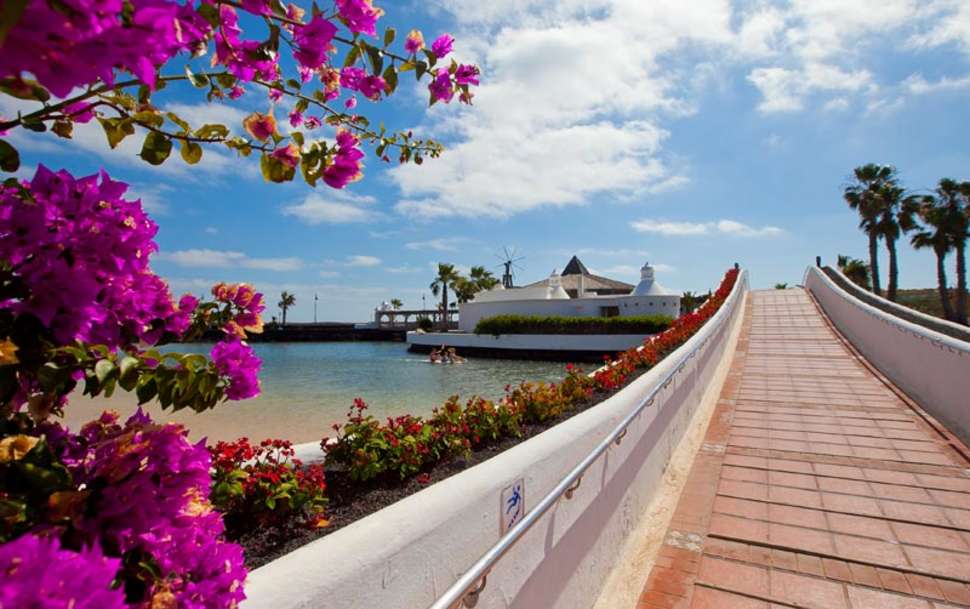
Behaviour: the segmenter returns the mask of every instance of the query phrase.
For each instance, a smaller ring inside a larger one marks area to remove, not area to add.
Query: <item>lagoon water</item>
[[[278,437],[300,442],[317,440],[330,432],[333,423],[342,421],[354,398],[359,396],[369,404],[371,413],[380,418],[408,413],[425,415],[453,394],[467,398],[477,394],[493,399],[501,397],[506,384],[515,384],[524,380],[558,380],[564,376],[564,363],[507,360],[471,359],[461,365],[435,365],[428,363],[427,356],[409,353],[405,344],[385,342],[334,342],[330,343],[259,343],[254,346],[263,363],[261,376],[262,393],[258,398],[239,402],[226,402],[205,413],[182,411],[178,413],[165,412],[154,406],[148,407],[155,420],[180,422],[190,428],[192,438],[229,439],[245,436],[255,439]],[[134,411],[135,397],[122,391],[107,399],[73,398],[65,410],[68,425],[75,429],[109,407],[126,415]],[[197,344],[175,346],[178,351],[207,353],[212,345]]]

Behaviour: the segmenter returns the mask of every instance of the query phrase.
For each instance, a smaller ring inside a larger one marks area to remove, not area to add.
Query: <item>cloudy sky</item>
[[[866,244],[840,194],[854,166],[868,162],[896,164],[908,189],[927,189],[941,177],[970,178],[970,3],[959,0],[797,0],[789,2],[732,2],[725,0],[428,0],[421,2],[385,0],[386,23],[404,32],[418,26],[429,40],[444,31],[455,35],[457,56],[483,66],[483,81],[473,107],[436,105],[428,111],[426,90],[405,87],[388,103],[362,108],[389,125],[435,136],[448,146],[444,156],[420,166],[391,166],[369,157],[364,180],[344,190],[263,184],[254,163],[215,151],[191,171],[176,157],[160,168],[148,167],[135,156],[141,144],[133,138],[111,152],[96,129],[81,129],[72,145],[44,137],[18,141],[28,169],[38,163],[88,174],[102,167],[130,183],[159,223],[161,252],[154,266],[180,291],[201,292],[215,280],[251,281],[277,301],[280,289],[297,293],[293,319],[312,319],[315,293],[321,319],[364,320],[381,300],[399,297],[409,306],[420,306],[437,261],[499,268],[498,252],[508,245],[523,254],[521,281],[542,279],[576,252],[593,271],[632,282],[645,259],[658,265],[660,282],[673,289],[706,290],[735,260],[750,270],[754,287],[797,282],[817,254],[830,261],[839,253],[863,257]],[[248,110],[268,108],[262,96],[246,96],[241,107],[204,103],[193,91],[167,92],[159,99],[197,123],[216,118],[238,126]],[[901,282],[904,287],[931,287],[935,280],[932,255],[902,247]]]

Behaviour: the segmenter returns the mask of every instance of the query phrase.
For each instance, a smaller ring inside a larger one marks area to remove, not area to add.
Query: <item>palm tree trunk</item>
[[[880,281],[878,263],[878,239],[875,233],[869,235],[869,255],[870,271],[872,282],[872,289],[875,294],[881,297]]]
[[[448,327],[447,315],[448,299],[448,288],[446,284],[442,286],[442,311],[441,326],[443,331],[447,331]]]
[[[895,245],[895,239],[887,238],[886,243],[889,254],[889,281],[887,293],[887,298],[891,301],[895,302],[897,298],[898,276],[898,268],[897,253]]]
[[[282,325],[285,326],[286,324],[286,319],[287,309],[284,305],[284,307],[282,307]]]
[[[957,259],[957,305],[956,318],[957,322],[962,324],[967,325],[967,289],[966,266],[966,241],[961,241],[957,243],[956,251]]]
[[[947,279],[946,275],[945,262],[946,251],[941,251],[938,249],[936,250],[937,262],[938,288],[945,319],[951,321],[953,320],[953,312],[948,292]]]

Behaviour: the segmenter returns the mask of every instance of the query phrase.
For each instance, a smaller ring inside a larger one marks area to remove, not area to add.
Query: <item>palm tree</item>
[[[946,212],[948,229],[956,255],[957,291],[955,321],[962,324],[967,325],[967,298],[966,255],[967,243],[970,238],[970,182],[959,182],[945,178],[940,180],[939,185],[935,190],[937,199]]]
[[[459,303],[464,303],[468,302],[474,298],[475,294],[481,291],[477,283],[472,279],[464,277],[459,277],[452,285],[456,298]]]
[[[889,279],[887,293],[887,298],[895,303],[897,297],[898,281],[898,264],[896,242],[900,237],[902,229],[899,220],[902,213],[901,207],[905,190],[893,181],[888,181],[880,186],[876,192],[876,196],[879,203],[879,214],[877,224],[878,235],[885,240],[889,256]]]
[[[454,288],[461,278],[461,276],[453,264],[439,263],[437,276],[429,286],[432,294],[436,296],[441,295],[441,324],[443,329],[447,331],[448,291],[449,287]]]
[[[843,197],[851,208],[860,214],[860,227],[868,236],[869,262],[874,294],[881,295],[878,265],[878,240],[880,236],[880,228],[879,224],[881,208],[881,203],[877,194],[879,190],[884,184],[891,183],[895,184],[896,172],[894,167],[887,165],[879,165],[871,163],[854,169],[854,175],[855,183],[845,187],[843,193]]]
[[[844,255],[838,255],[837,264],[842,273],[852,282],[866,290],[870,290],[869,270],[864,261]]]
[[[399,299],[398,298],[395,298],[391,299],[390,304],[394,310],[400,310],[403,306],[403,302]]]
[[[952,233],[954,214],[942,205],[935,195],[909,196],[903,203],[903,213],[901,217],[901,224],[904,230],[912,230],[916,231],[911,238],[912,245],[917,249],[932,248],[936,256],[937,265],[938,288],[945,319],[953,320],[954,316],[948,292],[945,262],[945,258],[954,245]]]
[[[281,315],[282,325],[285,326],[287,313],[288,308],[294,306],[296,301],[295,295],[291,294],[284,290],[281,294],[281,299],[278,303],[278,306],[281,310]]]
[[[470,280],[476,285],[478,291],[490,290],[500,283],[498,279],[494,277],[492,273],[483,266],[473,266],[470,270],[469,274]]]

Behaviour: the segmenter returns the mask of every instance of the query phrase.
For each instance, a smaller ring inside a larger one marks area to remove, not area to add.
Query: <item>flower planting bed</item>
[[[475,397],[462,406],[456,396],[426,419],[406,414],[383,423],[366,414],[366,403],[357,399],[344,425],[335,425],[336,437],[326,445],[326,522],[318,518],[302,523],[297,519],[262,519],[260,526],[232,527],[233,514],[227,515],[228,529],[245,548],[248,567],[256,567],[390,505],[426,487],[480,463],[602,402],[628,385],[693,336],[718,311],[737,280],[738,270],[729,270],[715,296],[696,311],[675,320],[668,330],[646,341],[643,347],[621,353],[589,376],[576,367],[569,367],[567,377],[560,383],[527,383],[506,389],[506,396],[496,403]]]

